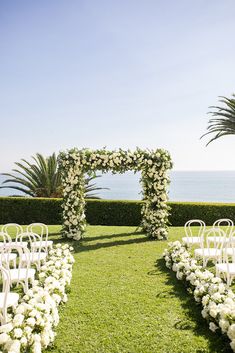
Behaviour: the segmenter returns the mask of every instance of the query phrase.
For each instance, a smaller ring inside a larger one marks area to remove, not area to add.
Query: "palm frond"
[[[4,180],[0,189],[8,188],[17,190],[34,197],[62,197],[63,189],[62,187],[61,172],[58,167],[57,157],[55,153],[48,157],[45,157],[38,153],[32,157],[33,163],[23,159],[19,162],[15,162],[16,167],[12,171],[15,173],[1,173],[9,179]],[[85,179],[85,194],[87,198],[100,198],[95,192],[107,188],[97,187],[95,183],[90,183],[95,179],[102,176],[93,173]]]
[[[30,196],[34,196],[28,189],[20,188],[22,187],[12,186],[7,186],[7,188],[17,190],[22,192]],[[1,186],[0,185],[0,189],[6,188]]]
[[[219,101],[225,105],[223,106],[211,106],[210,109],[215,109],[208,112],[212,117],[208,123],[207,132],[200,137],[202,138],[208,135],[214,134],[214,136],[207,142],[206,146],[210,144],[212,141],[216,140],[221,137],[227,135],[235,135],[235,96],[233,93],[232,97],[234,98],[229,98],[221,96]]]

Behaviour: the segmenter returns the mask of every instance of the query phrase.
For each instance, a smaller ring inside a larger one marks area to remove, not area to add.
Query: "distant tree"
[[[208,107],[214,110],[209,112],[213,118],[209,120],[207,130],[208,130],[205,134],[201,136],[201,138],[208,135],[213,134],[215,135],[208,141],[207,145],[213,141],[223,136],[228,135],[234,135],[235,133],[235,94],[232,94],[232,98],[223,97],[218,101],[224,104],[225,105],[221,107],[219,106],[214,106]]]
[[[2,175],[9,177],[9,178],[2,182],[5,185],[0,187],[2,189],[4,188],[17,190],[22,192],[27,195],[34,197],[47,197],[51,198],[56,197],[62,197],[62,185],[60,172],[58,168],[57,157],[55,153],[48,157],[45,157],[38,153],[34,156],[32,156],[33,162],[30,162],[24,159],[21,159],[21,162],[14,162],[17,167],[12,170],[13,173],[2,173]],[[86,178],[86,198],[99,198],[95,192],[104,188],[97,187],[95,183],[91,184],[89,183],[99,176],[94,175]]]

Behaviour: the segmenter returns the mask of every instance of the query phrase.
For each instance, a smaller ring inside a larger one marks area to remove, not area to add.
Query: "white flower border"
[[[55,337],[54,329],[58,324],[59,320],[58,307],[60,303],[65,303],[67,300],[66,290],[70,283],[72,276],[72,267],[74,262],[74,258],[71,252],[73,248],[66,244],[58,244],[49,251],[49,255],[47,260],[43,265],[38,276],[39,278],[32,283],[32,288],[21,298],[17,307],[13,309],[13,314],[10,314],[9,321],[6,325],[0,326],[0,346],[1,352],[6,352],[15,353],[26,352],[39,353],[53,342]]]
[[[230,346],[235,353],[235,293],[225,285],[222,280],[209,271],[202,268],[197,262],[189,253],[186,245],[182,245],[178,240],[172,243],[168,243],[169,247],[164,251],[163,256],[166,262],[166,266],[176,272],[176,277],[180,280],[184,280],[189,288],[192,292],[196,301],[197,302],[201,303],[203,308],[202,313],[203,318],[208,319],[210,330],[215,331],[220,328],[222,332],[228,336],[231,341]]]
[[[133,152],[120,149],[116,151],[109,151],[105,149],[97,150],[81,149],[83,150],[74,149],[60,153],[58,161],[62,175],[63,195],[63,232],[65,236],[78,240],[81,238],[86,226],[84,189],[85,187],[85,174],[93,175],[97,170],[104,172],[123,173],[129,170],[138,171],[142,173],[141,181],[143,189],[143,194],[142,221],[141,225],[151,238],[162,239],[166,239],[168,232],[167,226],[168,222],[167,189],[169,182],[167,171],[172,168],[171,158],[168,152],[162,149],[152,150],[142,150],[138,148]]]

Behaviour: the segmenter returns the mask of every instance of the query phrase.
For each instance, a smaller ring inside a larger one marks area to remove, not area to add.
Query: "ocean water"
[[[169,199],[173,201],[203,201],[226,202],[235,202],[235,171],[171,171],[170,174],[171,183],[169,189]],[[97,186],[109,189],[107,190],[101,190],[97,193],[101,198],[108,199],[116,199],[137,200],[141,200],[141,187],[139,183],[140,173],[128,172],[124,174],[116,174],[114,175],[110,173],[104,174],[95,180]],[[21,194],[19,192],[9,189],[0,189],[0,196]],[[0,185],[5,177],[0,176]]]
[[[169,188],[169,199],[173,201],[203,201],[226,202],[235,202],[235,171],[172,171],[169,173],[171,181]],[[119,199],[136,200],[141,199],[141,187],[139,183],[140,175],[139,173],[128,172],[122,175],[118,174],[112,175],[108,173],[97,179],[97,184],[102,187],[108,187],[110,190],[102,190],[100,194],[102,198],[111,199]]]

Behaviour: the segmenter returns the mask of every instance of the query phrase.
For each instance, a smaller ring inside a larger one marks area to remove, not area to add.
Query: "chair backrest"
[[[22,233],[17,236],[16,240],[19,244],[23,244],[25,242],[29,243],[30,247],[33,252],[37,252],[39,255],[39,257],[42,250],[42,241],[41,237],[37,234],[32,232],[27,232],[27,231]],[[35,242],[39,242],[39,246],[37,248],[34,246]]]
[[[215,228],[213,227],[208,230],[205,231],[204,236],[204,241],[201,242],[201,248],[212,248],[221,249],[225,247],[227,242],[228,238],[227,234],[220,228]],[[220,241],[218,241],[218,236],[220,239]]]
[[[4,267],[8,272],[10,277],[10,266],[9,255],[12,251],[13,250],[17,252],[19,257],[19,261],[17,261],[16,266],[16,270],[18,270],[18,279],[20,279],[20,271],[23,267],[24,268],[26,269],[26,277],[28,277],[28,270],[30,269],[31,265],[30,253],[28,248],[16,244],[15,242],[11,242],[11,244],[7,247],[0,247],[0,266]],[[24,254],[24,259],[23,257]]]
[[[4,225],[3,225],[1,229],[2,232],[6,233],[11,236],[11,237],[15,235],[16,238],[20,233],[24,232],[23,231],[23,227],[16,223],[9,223]],[[9,234],[12,233],[13,233],[13,235]]]
[[[3,255],[1,254],[5,254],[4,255],[5,262],[9,263],[10,261],[10,255],[11,251],[9,247],[12,243],[11,237],[6,233],[2,232],[0,232],[0,257],[1,255],[0,263],[1,263],[3,259],[2,258]]]
[[[227,264],[227,271],[229,271],[229,264],[231,263],[235,264],[235,242],[227,242],[224,248],[222,262]],[[235,236],[235,232],[234,230],[231,234],[232,238],[233,237]]]
[[[47,241],[48,239],[48,226],[42,223],[33,223],[27,226],[27,231],[32,233],[37,234],[42,238],[40,239]]]
[[[225,218],[223,219],[219,219],[214,222],[213,225],[214,228],[218,228],[225,227],[225,229],[223,229],[225,233],[229,236],[230,236],[233,231],[234,224],[232,220],[230,219]]]
[[[185,233],[187,238],[189,238],[193,236],[202,237],[203,237],[206,227],[205,223],[201,220],[197,219],[193,219],[188,221],[187,221],[184,226]],[[199,228],[196,235],[193,235],[193,231],[192,227],[199,227]]]
[[[0,231],[0,244],[2,245],[1,243],[5,244],[13,242],[12,241],[12,240],[9,234],[6,233],[2,231]]]

